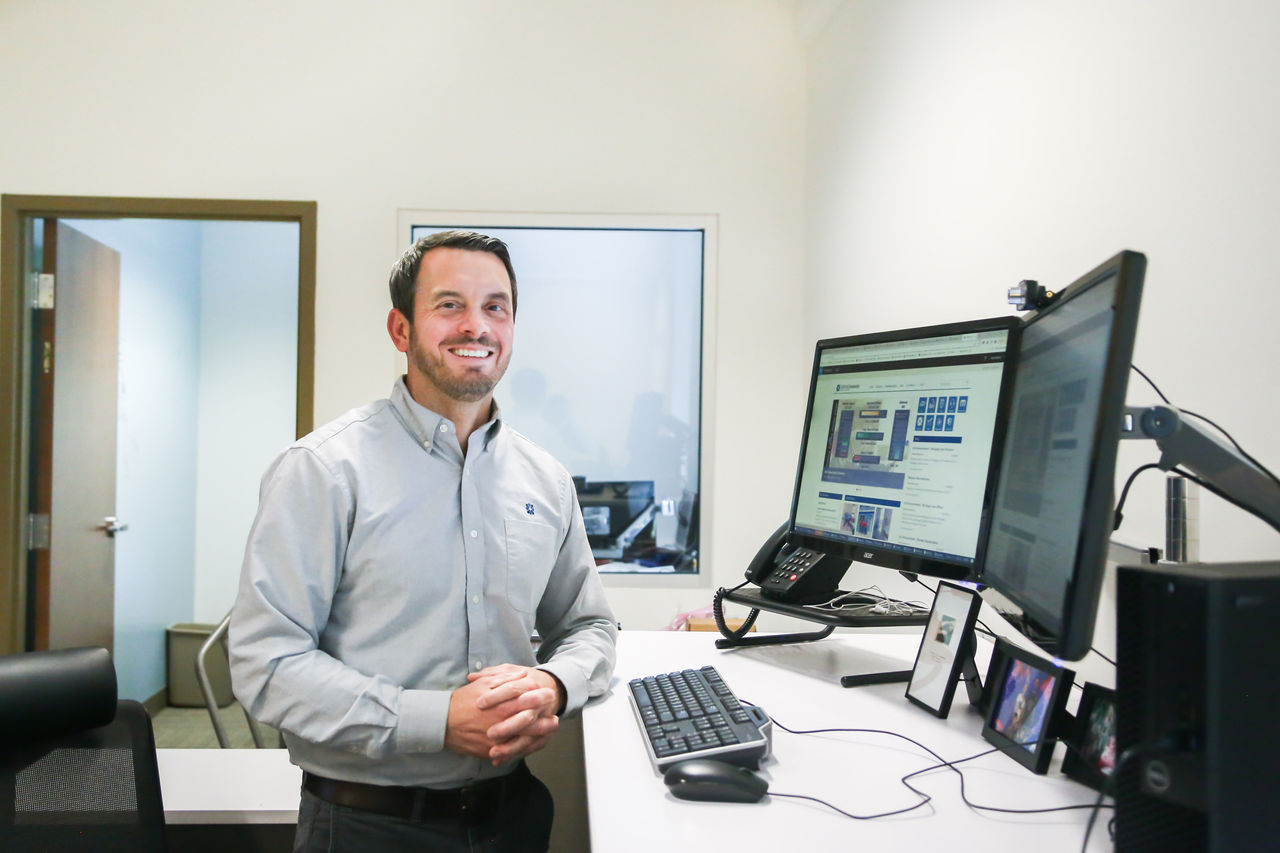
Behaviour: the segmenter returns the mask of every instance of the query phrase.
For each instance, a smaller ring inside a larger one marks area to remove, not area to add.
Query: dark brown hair
[[[471,251],[486,252],[495,256],[503,263],[510,281],[513,319],[516,313],[517,299],[516,278],[507,245],[500,239],[472,231],[462,230],[451,230],[434,233],[419,239],[404,253],[392,269],[389,284],[392,305],[412,321],[417,284],[416,280],[423,257],[428,251],[438,248],[453,248]]]

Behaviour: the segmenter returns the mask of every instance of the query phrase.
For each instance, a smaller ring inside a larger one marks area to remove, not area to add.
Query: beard
[[[505,371],[505,362],[498,361],[493,374],[456,373],[450,370],[441,357],[422,348],[411,326],[407,356],[414,367],[445,395],[460,402],[478,402],[490,394]],[[484,336],[480,338],[446,342],[450,346],[464,346],[468,344],[477,344],[494,350],[498,355],[494,357],[500,359],[507,353],[498,349],[497,345]]]

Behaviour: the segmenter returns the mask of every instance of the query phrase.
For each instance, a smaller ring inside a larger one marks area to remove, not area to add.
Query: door
[[[45,401],[31,407],[42,420],[50,415],[48,401],[52,400],[51,423],[33,424],[33,434],[44,434],[46,441],[33,444],[31,480],[33,496],[45,496],[49,504],[37,511],[48,518],[47,554],[33,553],[33,584],[36,594],[31,604],[35,648],[62,648],[85,645],[113,647],[114,557],[116,473],[116,448],[120,254],[64,224],[46,220],[44,257],[55,259],[52,307],[35,309],[44,332],[38,359],[32,359],[33,393]]]

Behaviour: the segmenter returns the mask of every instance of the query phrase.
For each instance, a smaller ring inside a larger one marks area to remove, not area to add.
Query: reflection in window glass
[[[412,240],[449,228],[469,228],[500,238],[509,245],[520,289],[515,344],[506,376],[495,396],[510,424],[554,455],[574,476],[586,526],[601,572],[692,572],[697,570],[700,454],[701,358],[704,233],[701,229],[575,228],[474,226],[461,222],[413,225]]]

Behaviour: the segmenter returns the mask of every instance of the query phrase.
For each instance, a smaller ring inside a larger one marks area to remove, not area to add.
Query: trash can
[[[179,623],[168,628],[166,640],[168,691],[168,705],[178,707],[206,707],[196,674],[196,660],[201,647],[219,626],[199,623]],[[220,708],[234,702],[225,643],[218,643],[210,652],[206,661],[207,672],[213,691],[215,702]]]

